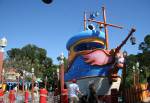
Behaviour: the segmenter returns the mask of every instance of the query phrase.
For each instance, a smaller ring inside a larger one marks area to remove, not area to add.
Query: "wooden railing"
[[[141,102],[148,98],[148,93],[149,93],[147,89],[147,84],[139,84],[137,85],[124,90],[124,94],[123,94],[125,101],[125,103],[136,103]]]

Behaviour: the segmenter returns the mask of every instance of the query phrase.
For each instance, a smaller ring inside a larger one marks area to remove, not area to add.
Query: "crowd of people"
[[[94,83],[91,83],[89,86],[89,95],[88,96],[83,94],[83,92],[82,94],[79,88],[79,84],[78,86],[77,81],[78,80],[74,79],[71,81],[73,82],[68,85],[68,89],[69,103],[98,103],[98,101],[99,101],[97,96],[96,93],[96,89]],[[146,91],[148,92],[148,96],[150,97],[150,75],[147,79],[147,87]],[[79,99],[79,94],[82,98]]]
[[[96,89],[94,83],[89,84],[89,93],[88,95],[84,95],[80,90],[78,83],[77,85],[77,80],[75,79],[73,79],[72,82],[65,86],[68,91],[69,103],[98,103],[98,101],[99,101],[97,96],[96,93]],[[37,83],[35,83],[34,88],[34,97],[40,98],[39,97],[39,93],[40,85]],[[147,87],[146,92],[147,90],[150,98],[150,75],[147,79]],[[54,90],[54,95],[59,95],[59,91],[57,87],[55,91]],[[0,95],[3,95],[2,85],[1,87],[0,85]],[[14,89],[17,93],[17,86],[15,86]],[[52,86],[50,86],[50,92],[52,92],[53,88],[52,90]]]
[[[94,83],[91,83],[89,86],[89,95],[87,96],[82,93],[79,88],[79,84],[78,86],[77,81],[78,80],[74,79],[73,78],[72,83],[69,84],[68,87],[69,103],[80,103],[78,102],[83,103],[98,103],[98,97],[96,95],[96,91]],[[79,98],[79,94],[80,96],[82,98]]]

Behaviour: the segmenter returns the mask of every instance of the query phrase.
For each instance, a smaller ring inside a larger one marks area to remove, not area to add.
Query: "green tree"
[[[135,66],[137,61],[138,63],[139,61],[140,66],[139,64],[139,70],[140,82],[146,82],[147,77],[150,76],[150,35],[146,35],[143,42],[141,42],[139,46],[139,50],[143,51],[142,52],[135,55],[132,54],[127,57],[127,69],[126,82],[126,86],[130,86],[133,85],[133,66]]]
[[[36,45],[29,44],[27,45],[20,49],[21,48],[12,48],[12,49],[7,51],[7,58],[5,59],[4,64],[5,68],[14,68],[29,71],[27,72],[31,72],[31,68],[35,68],[35,75],[39,77],[42,77],[44,72],[46,71],[44,70],[52,69],[53,62],[52,59],[46,56],[46,50],[42,48],[37,47]]]
[[[137,55],[140,62],[140,68],[144,70],[143,71],[142,76],[146,78],[144,80],[146,83],[146,79],[149,75],[150,77],[150,34],[149,34],[145,36],[144,41],[140,43],[139,48],[140,51],[141,49],[142,53],[140,53]]]
[[[127,59],[126,62],[127,65],[126,68],[127,66],[126,71],[126,82],[125,80],[126,84],[125,82],[125,87],[131,87],[133,84],[133,65],[135,65],[137,61],[137,56],[132,54],[130,55],[125,59]]]

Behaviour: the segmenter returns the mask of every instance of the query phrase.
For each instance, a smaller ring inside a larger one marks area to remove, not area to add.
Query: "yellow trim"
[[[85,43],[90,42],[96,42],[101,44],[104,45],[104,41],[101,40],[97,38],[85,38],[87,39],[82,39],[74,44],[70,47],[70,52],[74,51],[74,47],[79,44],[85,42]]]
[[[98,43],[102,45],[104,45],[104,41],[101,40],[97,38],[85,38],[87,39],[82,39],[74,44],[70,47],[70,51],[68,52],[70,52],[68,56],[68,62],[71,62],[75,57],[78,52],[76,52],[74,51],[74,47],[79,44],[84,42],[85,43],[90,42],[94,42]],[[80,50],[79,52],[81,52]]]

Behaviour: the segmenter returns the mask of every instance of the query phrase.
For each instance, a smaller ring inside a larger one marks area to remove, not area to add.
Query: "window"
[[[94,42],[90,42],[86,43],[82,43],[75,46],[74,49],[76,52],[86,50],[90,50],[100,48],[104,48],[104,46],[102,44]]]

